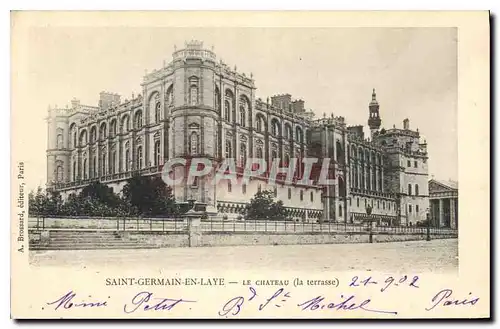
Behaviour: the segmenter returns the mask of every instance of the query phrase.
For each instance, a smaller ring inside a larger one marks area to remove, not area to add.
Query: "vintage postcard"
[[[490,318],[489,92],[489,12],[22,12],[11,13],[12,108],[11,313],[15,319],[50,318],[281,319],[351,319]]]

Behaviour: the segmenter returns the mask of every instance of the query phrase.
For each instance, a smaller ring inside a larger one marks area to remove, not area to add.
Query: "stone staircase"
[[[39,240],[30,240],[30,250],[84,250],[107,249],[147,249],[158,248],[158,246],[148,243],[144,241],[130,240],[123,237],[117,231],[101,231],[69,230],[51,230],[47,232],[50,238],[43,243]]]

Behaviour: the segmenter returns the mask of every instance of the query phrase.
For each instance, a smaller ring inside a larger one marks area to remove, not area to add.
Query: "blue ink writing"
[[[334,302],[324,303],[325,298],[321,296],[318,296],[314,298],[296,305],[300,307],[302,311],[307,310],[313,311],[320,309],[326,309],[342,311],[346,311],[361,310],[369,312],[389,314],[397,314],[397,311],[391,311],[372,309],[367,306],[371,303],[371,299],[366,299],[360,303],[355,301],[355,296],[351,294],[351,296],[344,300],[339,302]],[[345,299],[343,295],[340,295],[341,299]]]
[[[237,315],[241,310],[241,308],[244,302],[244,297],[240,296],[239,296],[229,300],[218,313],[221,316],[225,316],[229,314],[232,311],[231,315]]]
[[[361,283],[362,284],[365,286],[366,286],[369,284],[377,284],[377,282],[373,280],[372,281],[372,277],[368,277],[367,279],[362,280],[358,283],[359,278],[358,276],[354,276],[352,279],[351,284],[350,282],[349,287],[359,287]]]
[[[47,305],[56,305],[54,310],[58,310],[60,308],[64,309],[68,309],[78,307],[103,307],[107,306],[107,301],[93,302],[74,302],[73,299],[76,295],[77,294],[72,291],[70,291],[58,299],[52,302],[47,303]]]
[[[192,303],[197,302],[192,300],[177,299],[163,298],[153,298],[153,293],[145,291],[143,291],[134,296],[131,301],[132,305],[124,304],[124,313],[132,313],[140,309],[144,311],[151,311],[149,310],[158,311],[168,311],[172,310],[175,306],[184,303]]]
[[[450,289],[443,289],[434,296],[431,301],[432,306],[428,308],[425,308],[425,310],[429,311],[433,309],[438,306],[453,306],[466,305],[473,306],[479,301],[479,297],[472,297],[470,292],[468,298],[463,298],[457,299],[452,297],[453,291]]]

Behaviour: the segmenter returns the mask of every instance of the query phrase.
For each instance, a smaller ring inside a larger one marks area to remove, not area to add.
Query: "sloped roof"
[[[441,185],[452,189],[457,189],[458,191],[458,182],[450,180],[443,180],[431,179],[429,182],[429,183],[434,182]]]

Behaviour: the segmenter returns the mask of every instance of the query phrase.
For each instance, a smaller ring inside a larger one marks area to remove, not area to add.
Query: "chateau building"
[[[213,50],[204,49],[202,42],[192,41],[185,44],[185,48],[174,52],[170,63],[144,76],[142,83],[142,93],[126,100],[114,93],[101,92],[98,106],[84,105],[74,98],[69,108],[48,108],[47,188],[60,191],[64,198],[71,193],[76,193],[92,181],[99,180],[119,193],[132,174],[152,175],[160,173],[164,163],[170,159],[203,157],[218,162],[228,158],[234,158],[240,170],[248,158],[279,159],[287,165],[293,157],[301,159],[307,157],[330,158],[329,169],[334,185],[324,186],[316,184],[302,185],[295,178],[292,185],[280,181],[274,185],[267,184],[266,174],[252,179],[246,183],[235,184],[223,179],[217,185],[209,184],[208,177],[172,188],[178,202],[194,200],[221,214],[236,218],[243,213],[246,205],[258,190],[272,190],[275,196],[283,201],[289,216],[294,219],[345,222],[359,222],[369,218],[382,224],[411,225],[424,221],[429,210],[428,165],[426,142],[420,140],[419,131],[410,129],[409,119],[404,120],[402,128],[380,129],[382,121],[374,89],[368,107],[368,124],[371,133],[369,138],[365,138],[362,126],[347,126],[344,117],[325,117],[316,119],[312,110],[307,110],[302,99],[293,100],[290,94],[277,95],[263,100],[256,96],[256,86],[252,76],[231,68],[217,59]],[[300,177],[303,167],[299,166],[295,176]]]

